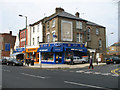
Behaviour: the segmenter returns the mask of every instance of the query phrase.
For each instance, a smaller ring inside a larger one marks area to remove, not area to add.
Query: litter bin
[[[32,67],[34,64],[34,60],[32,58],[31,63]]]

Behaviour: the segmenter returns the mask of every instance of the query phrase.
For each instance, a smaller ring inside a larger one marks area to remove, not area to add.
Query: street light
[[[112,32],[108,34],[107,34],[106,38],[107,36],[107,49],[108,47],[108,35],[113,34],[115,33]]]
[[[19,15],[21,17],[25,17],[26,21],[26,25],[25,36],[25,61],[26,59],[26,37],[27,25],[27,16]]]

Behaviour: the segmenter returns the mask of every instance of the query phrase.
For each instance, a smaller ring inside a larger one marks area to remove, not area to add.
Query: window
[[[99,33],[99,29],[97,27],[96,29],[96,35],[100,34]]]
[[[34,44],[34,37],[33,39],[33,46]]]
[[[35,27],[33,27],[33,34],[35,31]]]
[[[49,28],[49,20],[47,23],[47,31]]]
[[[55,42],[55,32],[52,33],[53,36],[52,41]]]
[[[75,41],[80,42],[82,43],[83,41],[83,35],[81,33],[77,33],[77,40]]]
[[[76,28],[78,29],[82,29],[82,22],[78,21],[76,21]]]
[[[89,42],[90,38],[90,28],[88,28],[87,33],[87,39]]]
[[[102,47],[102,40],[100,38],[99,43],[99,47]]]
[[[37,30],[39,33],[39,25],[38,23]]]
[[[48,34],[47,37],[47,42],[50,42],[50,34]]]
[[[37,44],[39,44],[39,35],[37,38]]]
[[[55,19],[53,19],[52,22],[52,27],[55,27]]]

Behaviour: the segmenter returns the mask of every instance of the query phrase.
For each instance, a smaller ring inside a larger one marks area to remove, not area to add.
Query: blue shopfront
[[[87,54],[87,50],[84,46],[84,44],[69,43],[51,43],[49,44],[41,44],[39,49],[38,47],[37,53],[38,51],[39,53],[40,58],[39,61],[40,59],[42,63],[53,64],[64,64],[67,59],[70,59],[71,56],[77,56],[81,57],[82,56],[86,56]]]

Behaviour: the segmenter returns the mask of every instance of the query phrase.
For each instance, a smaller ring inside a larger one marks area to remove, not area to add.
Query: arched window
[[[102,41],[103,40],[99,39],[99,47],[102,47]]]

